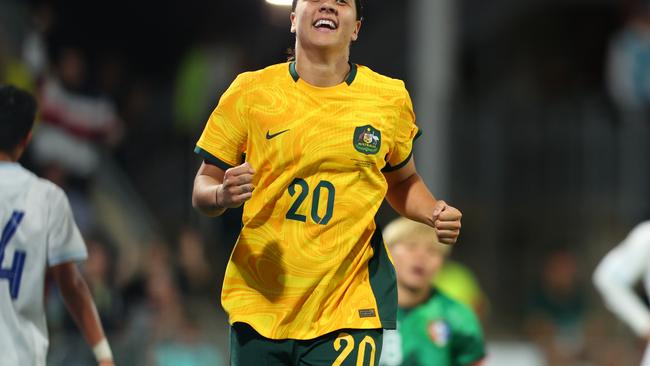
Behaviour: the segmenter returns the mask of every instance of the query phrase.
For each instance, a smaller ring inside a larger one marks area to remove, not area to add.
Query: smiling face
[[[296,34],[296,41],[297,47],[306,48],[337,49],[348,50],[351,42],[357,40],[362,21],[357,20],[357,14],[355,0],[297,0],[295,8],[291,15],[291,32]]]
[[[413,237],[413,238],[398,242],[391,246],[391,252],[394,262],[397,274],[398,283],[402,286],[414,291],[428,289],[432,279],[437,273],[444,262],[445,254],[439,249],[438,244],[434,243],[430,238],[423,238]]]

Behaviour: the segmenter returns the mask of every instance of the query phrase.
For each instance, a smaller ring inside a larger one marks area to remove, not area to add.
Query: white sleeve
[[[649,271],[650,261],[650,223],[646,222],[637,226],[620,245],[613,249],[604,257],[595,270],[593,277],[594,284],[603,297],[608,308],[631,327],[640,337],[647,337],[650,333],[650,312],[635,293],[633,287],[644,274]]]
[[[81,261],[87,259],[87,250],[84,241],[74,220],[67,196],[60,188],[56,187],[51,191],[50,198],[51,205],[48,219],[47,252],[47,262],[50,267],[68,262]]]

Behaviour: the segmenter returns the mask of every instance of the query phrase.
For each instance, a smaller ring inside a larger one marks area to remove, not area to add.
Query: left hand
[[[455,244],[460,233],[462,213],[454,207],[448,205],[445,201],[440,200],[434,205],[433,216],[434,225],[440,243],[452,245]]]

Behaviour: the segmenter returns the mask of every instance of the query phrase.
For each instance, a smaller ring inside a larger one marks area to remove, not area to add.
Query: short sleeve
[[[454,365],[469,365],[484,358],[486,354],[483,334],[481,326],[475,314],[468,308],[458,303],[451,320],[453,332],[452,339],[452,356]]]
[[[69,262],[84,261],[87,257],[87,250],[84,241],[74,220],[72,212],[67,197],[61,189],[57,187],[52,190],[50,198],[51,206],[48,219],[47,250],[47,262],[50,267]]]
[[[404,87],[404,96],[401,103],[395,127],[394,138],[393,145],[390,150],[387,157],[387,164],[383,171],[388,172],[396,170],[407,164],[412,155],[413,143],[420,133],[418,128],[415,123],[415,115],[413,109],[412,102],[408,92]]]
[[[239,75],[222,96],[217,106],[209,117],[203,132],[196,145],[195,152],[203,157],[205,161],[225,169],[241,164],[246,148],[248,126],[247,125],[247,113],[248,107],[244,97],[245,88],[242,75]]]

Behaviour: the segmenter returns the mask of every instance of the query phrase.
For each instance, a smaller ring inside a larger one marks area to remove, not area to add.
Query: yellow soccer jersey
[[[410,159],[413,141],[417,133],[411,101],[402,81],[384,77],[363,66],[352,65],[348,79],[339,85],[325,88],[314,87],[300,79],[293,63],[283,63],[262,70],[240,74],[221,98],[197,144],[196,151],[208,162],[225,169],[248,161],[256,171],[253,180],[255,191],[243,209],[243,226],[227,267],[222,292],[222,303],[231,323],[242,322],[249,324],[264,337],[275,339],[310,339],[341,329],[395,328],[397,300],[394,268],[375,224],[374,217],[388,189],[383,172],[401,167]]]

